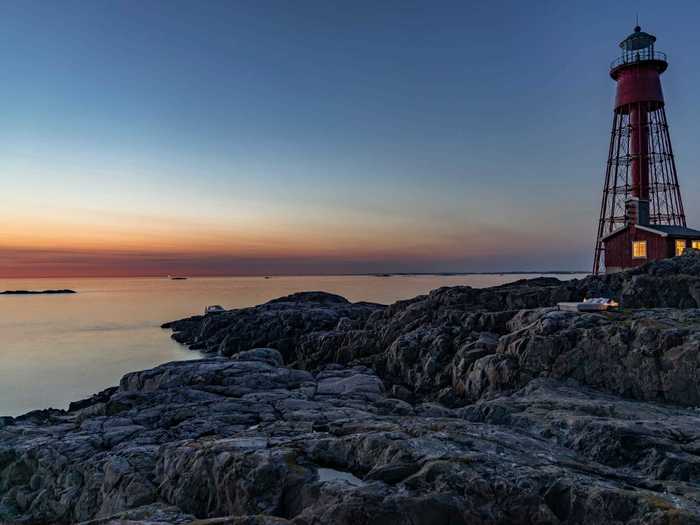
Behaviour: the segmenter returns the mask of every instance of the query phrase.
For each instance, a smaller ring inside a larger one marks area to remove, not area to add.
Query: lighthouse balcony
[[[643,62],[656,62],[663,65],[662,67],[664,71],[667,66],[667,54],[648,48],[627,52],[625,53],[611,62],[610,66],[611,72],[620,67]]]

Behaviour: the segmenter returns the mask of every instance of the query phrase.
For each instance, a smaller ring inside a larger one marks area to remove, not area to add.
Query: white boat
[[[220,305],[210,305],[212,306],[207,306],[205,309],[205,315],[207,314],[211,314],[225,312],[226,310]]]
[[[605,311],[619,307],[619,303],[609,298],[590,298],[580,302],[561,302],[557,305],[560,310],[578,312],[596,312]]]

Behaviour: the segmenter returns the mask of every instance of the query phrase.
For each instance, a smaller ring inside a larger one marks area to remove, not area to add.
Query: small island
[[[37,291],[31,290],[8,290],[0,292],[0,295],[29,295],[52,294],[74,294],[78,292],[70,289],[57,289],[55,290],[41,290]]]

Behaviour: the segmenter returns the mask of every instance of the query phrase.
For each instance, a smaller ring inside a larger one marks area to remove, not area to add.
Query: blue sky
[[[657,48],[668,53],[670,66],[663,78],[669,119],[689,225],[700,225],[697,136],[700,129],[700,110],[693,99],[700,79],[700,42],[695,35],[700,4],[689,2],[447,2],[33,2],[0,2],[0,220],[8,233],[0,248],[7,261],[0,274],[69,272],[166,273],[174,268],[192,273],[316,273],[380,271],[494,271],[524,269],[587,269],[590,265],[612,114],[614,84],[608,76],[608,63],[618,55],[617,43],[631,31],[638,11],[642,27],[658,36]],[[51,261],[82,260],[72,269]]]

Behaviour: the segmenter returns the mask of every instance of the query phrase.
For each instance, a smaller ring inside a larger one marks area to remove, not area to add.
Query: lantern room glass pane
[[[632,254],[633,258],[647,258],[647,241],[633,241],[632,246]]]
[[[675,255],[677,256],[682,255],[684,251],[686,248],[686,240],[676,240],[675,243]]]

